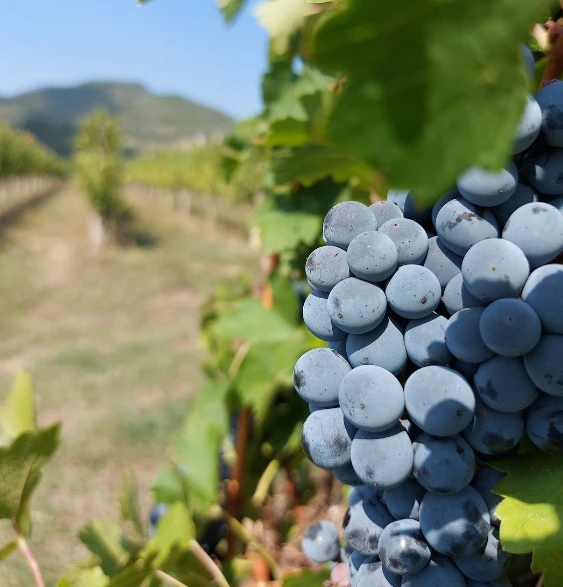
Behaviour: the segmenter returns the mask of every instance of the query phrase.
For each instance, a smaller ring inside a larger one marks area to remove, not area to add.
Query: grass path
[[[77,530],[92,517],[115,515],[121,476],[126,468],[134,471],[142,488],[144,508],[150,507],[150,483],[164,459],[170,436],[180,427],[192,393],[202,381],[200,366],[204,353],[198,341],[198,307],[221,279],[256,269],[256,260],[241,241],[210,229],[199,220],[190,220],[158,208],[139,210],[141,220],[157,239],[156,247],[113,249],[95,253],[87,238],[89,210],[81,195],[69,187],[41,206],[28,212],[17,225],[0,232],[0,398],[4,395],[16,370],[24,368],[33,373],[41,424],[63,421],[63,447],[50,466],[36,499],[32,517],[34,524],[32,545],[50,585],[69,563],[80,560],[85,554],[76,537]],[[0,586],[17,587],[33,584],[18,554],[0,564]]]

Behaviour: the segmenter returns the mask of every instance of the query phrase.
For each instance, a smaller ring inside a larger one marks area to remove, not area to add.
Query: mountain
[[[152,93],[141,85],[133,83],[106,83],[98,82],[69,87],[40,89],[8,98],[0,98],[0,120],[20,129],[32,132],[42,142],[62,155],[70,154],[74,137],[82,119],[98,109],[103,108],[120,117],[122,121],[127,151],[139,152],[168,147],[179,147],[196,141],[203,136],[209,137],[223,135],[231,131],[236,122],[226,114],[178,96],[161,96]]]

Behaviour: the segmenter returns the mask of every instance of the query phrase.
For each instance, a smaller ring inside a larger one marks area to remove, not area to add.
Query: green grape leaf
[[[19,436],[8,447],[0,447],[0,518],[12,520],[25,535],[29,532],[29,511],[31,498],[42,476],[42,469],[56,451],[60,441],[60,425],[54,426],[34,432],[27,432]]]
[[[498,169],[509,157],[515,128],[524,107],[527,82],[522,62],[520,44],[531,24],[541,15],[549,0],[475,0],[461,3],[438,0],[406,0],[398,4],[395,0],[349,0],[341,10],[328,10],[316,30],[315,45],[317,65],[347,76],[347,82],[330,119],[328,130],[329,140],[349,150],[386,175],[391,185],[413,189],[422,200],[435,200],[454,183],[457,176],[473,164]]]
[[[122,543],[122,530],[120,524],[115,520],[108,518],[103,518],[90,521],[85,527],[80,530],[79,535],[81,541],[94,556],[97,562],[106,575],[111,577],[119,573],[126,565],[129,559],[130,555]]]
[[[561,555],[563,548],[563,464],[560,456],[554,456],[543,453],[536,449],[513,458],[495,462],[494,466],[508,474],[494,487],[494,491],[504,498],[497,508],[496,514],[502,521],[500,528],[500,536],[503,547],[506,551],[514,553],[524,553],[533,552],[532,569],[536,572],[545,572],[545,587],[559,587],[563,581],[563,559]]]
[[[179,502],[172,505],[166,514],[160,519],[156,535],[151,540],[143,550],[141,556],[146,559],[152,559],[153,567],[157,568],[167,559],[174,548],[179,547],[186,548],[189,542],[195,538],[196,529],[190,512],[185,504]]]
[[[144,532],[143,525],[141,521],[141,513],[139,499],[138,488],[134,477],[131,471],[127,471],[124,475],[122,480],[120,502],[121,520],[131,522],[133,526],[139,535],[143,536]]]
[[[298,296],[290,281],[280,276],[278,272],[270,276],[269,281],[272,289],[274,300],[274,309],[283,316],[288,322],[296,325],[301,324],[302,318],[301,307]]]
[[[151,486],[152,491],[154,492],[156,501],[159,503],[171,504],[177,501],[185,501],[187,493],[183,476],[177,468],[165,468],[160,470],[157,475]]]
[[[290,118],[280,120],[276,120],[270,124],[266,133],[262,139],[262,144],[266,146],[298,147],[303,146],[309,143],[311,138],[308,125],[302,121],[295,120]]]
[[[63,577],[58,583],[57,587],[109,587],[109,578],[105,575],[100,567],[96,567],[91,569],[80,569],[73,574],[71,579]]]
[[[12,439],[26,432],[31,432],[36,430],[36,424],[35,403],[33,393],[33,384],[31,375],[26,372],[19,372],[15,378],[11,390],[6,398],[4,406],[0,411],[0,424],[3,435]]]
[[[14,540],[8,543],[2,547],[0,549],[0,561],[1,561],[10,556],[13,552],[17,550],[18,546],[17,542],[18,541]]]
[[[269,34],[272,40],[271,45],[273,51],[277,54],[283,54],[288,50],[292,35],[297,31],[304,21],[307,11],[307,4],[302,0],[267,0],[256,7],[254,13],[259,23]]]
[[[218,5],[223,14],[225,21],[229,23],[235,19],[243,8],[245,4],[246,0],[218,0]]]
[[[288,575],[284,578],[283,587],[321,587],[326,580],[330,579],[330,572],[326,569],[315,570],[311,569],[302,569],[300,572]]]
[[[262,247],[263,252],[267,254],[288,251],[292,251],[302,243],[308,245],[314,244],[318,238],[322,227],[322,217],[315,213],[287,210],[264,209],[258,212],[255,216],[253,222],[260,230]]]
[[[179,458],[178,469],[181,473],[187,494],[194,503],[204,511],[215,501],[219,486],[219,448],[228,431],[228,413],[226,403],[226,397],[229,390],[228,384],[215,382],[209,384],[198,393],[187,419],[183,430],[175,439],[175,445]]]
[[[149,565],[145,564],[139,564],[139,560],[137,563],[129,566],[112,578],[109,583],[108,587],[140,587],[144,584],[145,580],[152,575],[153,571]]]

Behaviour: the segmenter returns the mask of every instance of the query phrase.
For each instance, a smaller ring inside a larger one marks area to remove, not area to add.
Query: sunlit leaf
[[[36,430],[35,415],[35,403],[33,393],[33,384],[31,375],[26,372],[21,372],[17,374],[12,386],[11,390],[6,398],[4,405],[0,410],[0,425],[2,429],[2,434],[10,438],[14,438],[26,432],[30,432]]]

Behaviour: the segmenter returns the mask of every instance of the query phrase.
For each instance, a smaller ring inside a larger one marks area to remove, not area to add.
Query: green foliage
[[[21,434],[28,432],[32,432],[36,430],[35,414],[35,406],[33,394],[33,385],[31,375],[26,372],[21,372],[16,375],[12,388],[5,401],[4,407],[0,409],[0,425],[3,437],[8,442],[14,439]]]
[[[124,204],[120,196],[123,168],[121,157],[121,134],[119,121],[106,111],[101,111],[84,121],[81,131],[76,142],[76,168],[81,185],[88,197],[93,207],[104,221],[110,221],[118,219],[124,213]]]

